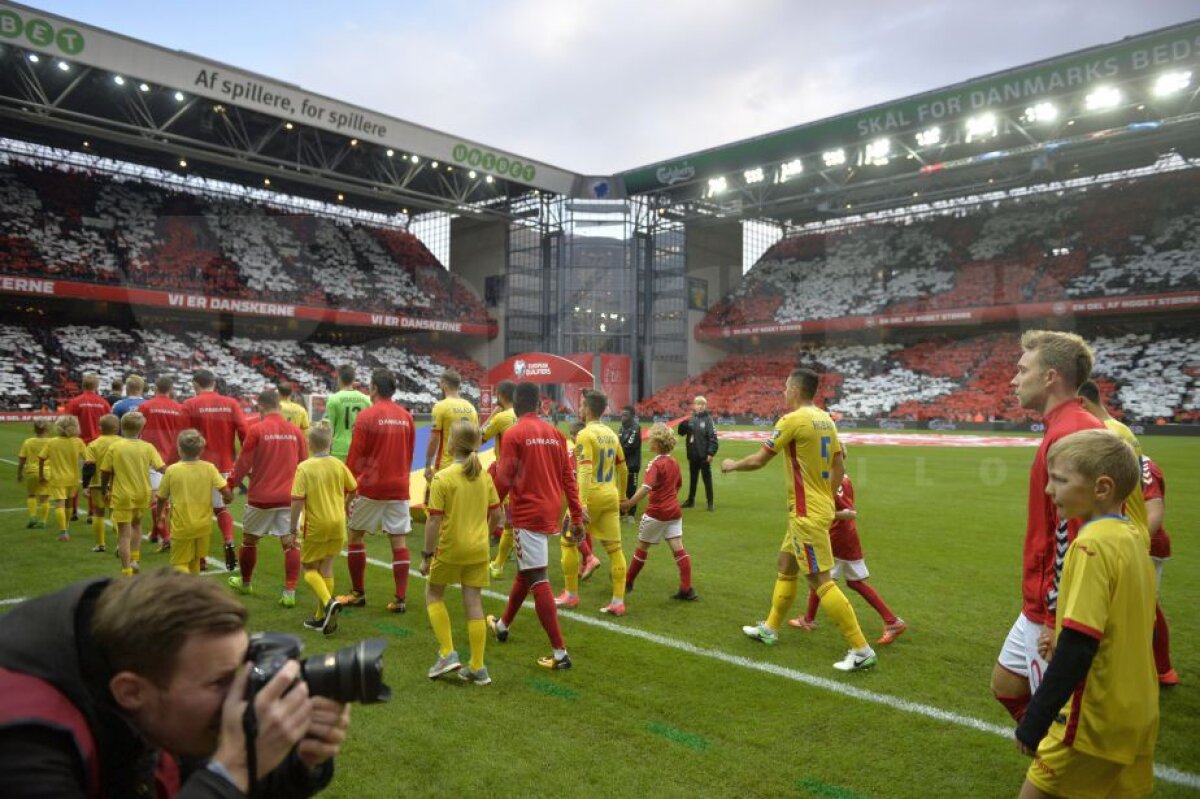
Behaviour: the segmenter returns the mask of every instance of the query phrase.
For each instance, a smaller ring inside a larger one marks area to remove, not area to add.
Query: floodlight
[[[389,157],[389,158],[394,156],[394,150],[389,148],[386,152],[387,157]]]
[[[184,101],[185,95],[180,91],[176,91],[174,94],[174,99],[179,102]]]
[[[494,179],[492,175],[487,175],[485,178],[485,182],[489,184],[493,183]]]
[[[874,165],[882,166],[888,164],[891,145],[889,138],[881,138],[867,144],[865,153],[868,161]]]
[[[289,130],[289,131],[294,129],[294,124],[290,122],[286,122],[284,128],[285,126],[285,130]]]
[[[434,161],[430,164],[433,169],[437,169],[439,167],[439,163],[438,161]]]
[[[337,198],[339,202],[344,201],[344,196],[342,193],[338,193]]]
[[[1155,96],[1160,97],[1167,96],[1186,89],[1190,85],[1192,74],[1190,71],[1175,71],[1164,73],[1159,76],[1155,82],[1153,91]]]
[[[711,178],[708,182],[708,188],[710,196],[721,194],[726,190],[728,185],[725,176],[717,176],[719,177]]]
[[[916,133],[916,142],[919,147],[927,147],[937,145],[941,140],[941,130],[938,125]]]
[[[186,160],[184,159],[180,159],[179,162],[179,166],[182,168],[186,168],[188,165]]]
[[[119,86],[123,86],[125,83],[125,79],[120,75],[115,75],[113,79],[115,83]]]
[[[264,186],[270,187],[271,183],[270,178],[264,178]]]
[[[743,174],[745,182],[748,184],[754,184],[762,182],[764,179],[764,172],[762,168],[756,168],[745,170]]]
[[[410,159],[413,164],[415,164],[419,163],[419,158],[416,154],[412,154]]]
[[[1050,122],[1054,121],[1058,115],[1058,109],[1054,104],[1048,101],[1044,101],[1026,108],[1021,118],[1023,122],[1029,123]]]
[[[58,69],[62,71],[66,72],[70,70],[70,64],[64,61],[58,61],[57,64]]]
[[[29,61],[33,63],[39,63],[40,59],[39,55],[36,53],[30,53],[28,56]]]
[[[1109,86],[1102,86],[1097,88],[1085,96],[1085,108],[1089,111],[1098,111],[1110,109],[1116,107],[1121,102],[1121,93],[1117,88]]]
[[[350,140],[350,145],[351,147],[355,147],[358,145],[358,141],[355,137]]]
[[[991,111],[968,118],[966,122],[966,139],[968,143],[976,140],[980,140],[996,136],[998,132],[996,116]]]
[[[798,158],[785,163],[780,166],[779,178],[780,182],[785,182],[794,176],[801,174],[803,171],[803,162]]]
[[[827,151],[822,154],[822,158],[823,162],[826,167],[832,167],[841,165],[845,163],[846,158],[845,149],[838,149]]]
[[[606,323],[601,322],[599,326],[599,329],[601,333],[605,333],[607,332],[606,327]]]
[[[146,83],[139,83],[139,90],[142,92],[150,92],[150,86]]]
[[[477,174],[474,170],[470,170],[468,173],[468,177],[471,179],[475,179],[477,175]]]

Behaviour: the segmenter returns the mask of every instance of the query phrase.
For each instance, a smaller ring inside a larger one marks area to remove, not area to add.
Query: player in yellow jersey
[[[504,380],[497,384],[495,394],[497,406],[484,426],[482,432],[482,443],[485,444],[493,438],[496,439],[494,468],[499,461],[502,450],[502,434],[515,423],[517,419],[513,405],[513,396],[516,384],[512,381]],[[511,521],[511,512],[506,501],[504,505],[503,528],[498,545],[496,555],[489,565],[489,573],[492,578],[498,579],[502,576],[504,567],[510,556],[513,546],[513,533]]]
[[[17,481],[25,483],[27,495],[27,506],[29,517],[26,525],[26,529],[45,528],[49,512],[48,486],[41,480],[38,466],[39,454],[45,442],[50,423],[48,419],[39,417],[32,420],[34,435],[23,442],[18,454],[17,473]]]
[[[98,465],[112,444],[119,440],[119,418],[114,414],[105,414],[98,419],[99,436],[86,446],[83,470],[83,481],[88,492],[89,506],[92,510],[89,516],[95,542],[92,552],[102,553],[106,551],[106,524],[107,508],[98,471]]]
[[[164,519],[158,520],[160,529],[166,526],[168,514],[171,538],[170,561],[172,567],[182,572],[199,573],[203,562],[207,557],[211,533],[213,491],[219,491],[227,505],[232,499],[232,493],[227,487],[227,482],[212,464],[200,458],[207,443],[197,429],[187,429],[180,432],[176,440],[180,460],[167,467],[158,488],[158,513]]]
[[[142,535],[142,519],[150,505],[151,495],[150,470],[162,471],[165,465],[156,448],[148,442],[140,440],[140,434],[145,425],[145,418],[139,411],[131,411],[121,417],[122,438],[110,446],[99,465],[102,486],[111,512],[111,517],[118,530],[118,550],[122,564],[122,574],[128,576],[140,569],[140,550]]]
[[[600,421],[607,407],[608,397],[601,391],[589,391],[584,393],[580,411],[586,427],[576,435],[574,450],[576,474],[581,500],[588,514],[587,532],[602,544],[609,557],[612,594],[609,603],[599,609],[603,613],[618,616],[624,615],[627,565],[621,543],[620,512],[621,493],[627,481],[627,469],[622,448],[615,432]],[[579,605],[578,588],[580,557],[577,542],[563,538],[562,543],[562,564],[565,589],[555,600],[560,607],[575,607]]]
[[[484,660],[486,629],[481,592],[488,584],[488,532],[500,524],[502,515],[498,494],[491,477],[484,471],[478,457],[481,435],[478,426],[460,419],[450,427],[447,445],[454,461],[434,476],[430,491],[420,573],[428,577],[426,589],[427,612],[439,646],[439,658],[428,671],[428,678],[434,679],[460,669],[462,665],[453,644],[450,620],[444,601],[445,586],[461,585],[465,613],[467,617],[470,652],[470,666],[459,673],[461,678],[481,686],[491,683]]]
[[[1149,795],[1153,787],[1153,754],[1159,722],[1158,681],[1150,643],[1154,618],[1156,584],[1154,568],[1139,533],[1119,511],[1140,477],[1139,459],[1128,444],[1104,430],[1082,430],[1052,444],[1047,456],[1049,478],[1046,490],[1064,518],[1078,518],[1086,522],[1068,549],[1060,582],[1055,628],[1056,643],[1046,672],[1015,731],[1017,750],[1034,757],[1019,797],[1102,796],[1139,797]]]
[[[305,627],[329,635],[336,631],[338,617],[342,608],[334,594],[333,562],[345,544],[347,523],[346,508],[347,500],[358,488],[355,478],[343,461],[331,456],[330,450],[333,439],[332,425],[326,420],[321,420],[311,426],[307,436],[309,457],[297,465],[293,482],[289,534],[300,537],[303,578],[318,600],[315,614],[303,622]]]
[[[290,381],[283,380],[278,383],[277,389],[280,397],[280,413],[288,422],[294,425],[303,432],[307,432],[310,427],[309,415],[305,407],[301,404],[293,400],[294,386]]]
[[[1086,380],[1076,391],[1085,409],[1105,425],[1108,430],[1118,436],[1132,447],[1140,460],[1144,453],[1139,440],[1128,426],[1111,416],[1101,400],[1099,387],[1093,380]],[[1141,481],[1140,479],[1127,498],[1124,511],[1142,536],[1148,550],[1150,546],[1149,520]]]
[[[77,417],[68,415],[59,417],[55,423],[56,436],[45,440],[39,451],[39,479],[47,485],[49,501],[54,511],[59,541],[70,541],[66,506],[81,484],[81,466],[85,453],[85,445],[80,436],[80,424]]]
[[[778,572],[769,615],[765,621],[743,627],[745,635],[769,645],[777,643],[779,631],[797,594],[797,575],[802,569],[810,588],[820,598],[820,607],[837,625],[850,648],[845,658],[833,664],[840,671],[854,671],[873,667],[877,661],[874,651],[867,643],[852,607],[831,576],[834,561],[829,534],[835,513],[835,492],[844,475],[843,455],[836,426],[827,413],[813,405],[820,379],[812,369],[800,368],[792,371],[785,383],[784,400],[791,411],[777,421],[771,439],[758,451],[739,460],[725,459],[721,465],[722,472],[758,470],[779,454],[784,454],[788,479],[788,526],[778,559]]]
[[[434,405],[431,413],[432,419],[425,461],[426,496],[428,497],[428,487],[435,473],[450,464],[453,459],[448,447],[449,430],[454,421],[465,420],[478,425],[477,411],[469,401],[460,396],[461,376],[458,371],[451,368],[444,371],[440,379],[439,384],[444,398]]]

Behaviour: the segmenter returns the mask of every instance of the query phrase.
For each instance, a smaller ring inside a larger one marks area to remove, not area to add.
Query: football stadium
[[[585,174],[309,91],[289,81],[9,2],[0,2],[0,458],[10,477],[0,488],[0,739],[15,746],[39,701],[21,703],[3,638],[55,634],[3,623],[35,597],[93,578],[131,586],[159,572],[217,587],[247,612],[246,628],[299,638],[311,691],[326,653],[353,651],[367,683],[377,661],[391,698],[355,703],[325,796],[1002,797],[1033,786],[1044,795],[1145,796],[1200,797],[1200,556],[1189,535],[1200,528],[1200,164],[1200,20],[1146,32],[776,132],[603,175]],[[74,732],[76,792],[14,790],[16,748],[0,758],[0,795],[99,795],[146,763],[114,769],[103,733],[88,748]],[[1075,459],[1051,440],[1088,427],[1113,429],[1130,442],[1113,451],[1137,466],[1134,488]],[[479,485],[479,530],[488,529],[487,565],[445,557]],[[179,467],[190,462],[216,476],[189,528]],[[115,674],[105,713],[132,713],[114,656],[100,655],[77,679]],[[323,463],[346,475],[327,511],[314,488]],[[1055,481],[1089,478],[1084,515]],[[286,439],[300,448],[290,461],[261,454]],[[553,509],[522,515],[537,492],[550,490]],[[1097,793],[1075,792],[1077,759]],[[214,759],[208,777],[242,786]],[[1046,720],[1033,745],[1017,734]],[[139,497],[149,467],[153,500]]]

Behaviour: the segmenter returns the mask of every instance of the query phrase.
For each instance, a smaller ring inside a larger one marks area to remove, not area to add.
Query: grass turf
[[[830,667],[846,648],[827,618],[810,634],[786,628],[773,649],[744,638],[738,627],[766,616],[787,500],[781,462],[761,472],[714,476],[717,511],[686,510],[684,528],[700,602],[672,601],[677,573],[666,546],[654,547],[622,619],[601,621],[597,610],[609,597],[607,562],[582,589],[583,605],[562,620],[575,669],[551,674],[533,662],[549,648],[531,607],[523,610],[506,645],[488,640],[487,661],[494,683],[483,690],[452,678],[430,683],[424,672],[436,657],[436,645],[424,612],[423,581],[413,574],[406,615],[390,615],[382,608],[393,592],[389,568],[367,567],[368,607],[345,611],[338,634],[328,640],[299,628],[312,603],[302,583],[294,611],[276,605],[283,561],[271,545],[261,546],[254,595],[246,598],[253,628],[293,632],[305,639],[309,653],[328,651],[366,637],[386,637],[385,677],[395,693],[391,704],[355,707],[352,731],[328,797],[353,797],[409,794],[739,796],[770,795],[811,797],[1012,796],[1029,764],[1002,735],[900,709],[900,702],[917,703],[1003,730],[1011,725],[987,687],[996,653],[1020,607],[1020,554],[1030,449],[857,446],[847,464],[856,485],[860,531],[873,584],[911,628],[894,645],[879,648],[880,666],[871,672],[841,676]],[[1166,568],[1161,601],[1171,623],[1173,657],[1184,684],[1161,695],[1162,723],[1155,761],[1193,776],[1200,772],[1200,696],[1193,687],[1200,677],[1199,556],[1187,533],[1200,527],[1200,503],[1188,489],[1200,479],[1200,441],[1147,436],[1144,449],[1162,465],[1168,481],[1166,526],[1176,535],[1176,555]],[[10,478],[1,487],[0,530],[8,544],[0,570],[0,600],[30,596],[87,576],[118,573],[114,557],[90,553],[91,533],[82,520],[72,524],[73,541],[61,545],[50,531],[24,530],[23,487]],[[0,425],[0,456],[12,462],[28,425]],[[446,594],[458,649],[466,659],[466,624],[456,590]],[[870,640],[881,632],[880,618],[852,592],[847,592]],[[1155,796],[1194,796],[1195,789],[1159,779]],[[726,441],[718,457],[746,455],[755,444]],[[386,542],[372,537],[367,552],[376,560],[389,560]],[[513,572],[512,563],[491,591],[506,594]],[[551,546],[551,582],[561,588],[556,547]],[[637,530],[622,526],[627,557],[632,554]],[[336,568],[339,592],[349,588],[343,561]],[[145,567],[167,561],[146,548]],[[868,692],[875,702],[845,694],[844,688]],[[487,599],[488,613],[502,610],[501,598]],[[216,529],[210,556],[221,558]]]

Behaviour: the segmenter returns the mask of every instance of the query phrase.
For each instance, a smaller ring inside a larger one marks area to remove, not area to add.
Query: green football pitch
[[[252,628],[297,633],[315,654],[371,636],[388,639],[384,674],[394,693],[391,703],[354,708],[351,734],[327,797],[439,796],[752,797],[1015,797],[1029,762],[1014,750],[1008,717],[990,695],[989,678],[1000,645],[1020,608],[1020,558],[1031,447],[854,446],[847,468],[856,484],[859,526],[872,582],[910,629],[891,646],[879,647],[879,665],[873,671],[844,675],[830,667],[846,650],[838,631],[823,617],[811,633],[786,628],[773,648],[745,638],[739,628],[766,616],[787,504],[782,462],[758,472],[714,477],[717,511],[685,510],[684,529],[699,602],[674,602],[677,573],[666,546],[654,547],[622,619],[609,619],[596,611],[610,596],[606,564],[582,587],[583,605],[560,616],[575,669],[553,674],[535,665],[549,647],[531,606],[521,611],[506,644],[488,640],[487,661],[494,683],[482,689],[452,678],[431,682],[424,676],[437,648],[424,611],[423,581],[414,573],[404,616],[383,610],[393,590],[385,540],[369,540],[368,607],[346,611],[336,635],[326,639],[300,628],[312,602],[301,583],[296,610],[277,606],[283,560],[271,546],[261,547],[250,610]],[[1166,568],[1161,595],[1182,685],[1162,692],[1156,797],[1200,796],[1200,551],[1191,544],[1200,524],[1200,439],[1146,437],[1145,451],[1162,465],[1168,484],[1166,526],[1174,536],[1175,555]],[[119,573],[112,554],[92,554],[91,532],[82,520],[72,524],[72,541],[59,544],[51,531],[25,529],[23,487],[14,480],[16,453],[28,425],[2,425],[0,455],[9,476],[0,489],[0,532],[5,542],[0,574],[0,612],[16,601],[92,575]],[[881,633],[881,619],[855,593],[847,592],[871,641]],[[466,658],[466,626],[456,591],[447,596],[458,649]],[[499,614],[514,572],[511,562],[485,604]],[[753,442],[723,441],[719,457],[747,455]],[[562,588],[556,548],[552,546],[551,582]],[[632,555],[637,530],[623,526],[626,555]],[[339,592],[349,589],[344,562],[336,567]],[[146,546],[144,568],[167,562]],[[221,557],[216,530],[211,554]]]

